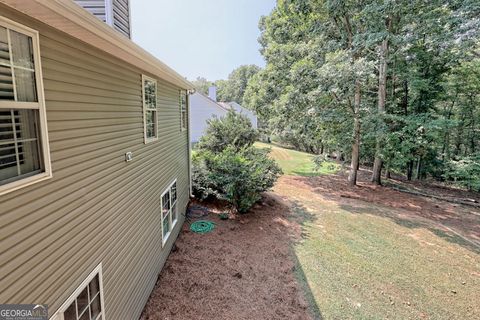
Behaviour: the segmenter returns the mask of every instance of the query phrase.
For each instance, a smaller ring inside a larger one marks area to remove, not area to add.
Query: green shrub
[[[205,152],[196,152],[192,154],[192,189],[194,196],[200,199],[204,200],[212,196],[218,198],[222,196],[217,192],[216,187],[210,177],[211,173],[207,165],[207,161],[204,160],[209,157],[210,154],[207,155]]]
[[[448,164],[449,169],[447,170],[447,174],[445,174],[445,178],[451,181],[452,179],[455,183],[474,191],[480,191],[480,153],[477,153],[470,156],[457,160],[451,160]]]
[[[208,126],[204,135],[196,146],[197,150],[207,150],[216,153],[222,152],[226,148],[230,146],[238,150],[252,145],[256,140],[258,135],[257,131],[253,128],[250,119],[242,114],[237,113],[233,111],[229,111],[225,117],[221,118],[214,118],[208,121]]]
[[[281,173],[281,170],[275,162],[275,161],[268,157],[268,151],[249,146],[239,149],[235,146],[230,145],[225,148],[221,152],[215,153],[208,150],[202,150],[197,153],[193,161],[194,166],[193,175],[193,191],[196,196],[203,198],[213,195],[221,199],[225,199],[235,207],[238,212],[243,213],[252,207],[254,203],[261,198],[261,193],[271,188]]]
[[[248,211],[256,201],[260,199],[261,193],[271,188],[282,172],[274,160],[268,157],[268,151],[256,149],[253,145],[258,135],[257,131],[253,128],[249,119],[245,116],[232,111],[228,113],[226,117],[210,120],[206,133],[197,145],[192,160],[192,175],[194,195],[201,199],[205,199],[211,196],[229,201],[237,211],[242,213]]]

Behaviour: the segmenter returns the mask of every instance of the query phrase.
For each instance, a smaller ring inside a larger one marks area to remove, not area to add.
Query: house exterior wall
[[[102,263],[104,296],[106,319],[138,319],[182,225],[189,194],[188,155],[188,130],[180,131],[179,88],[158,78],[158,106],[159,140],[144,145],[144,137],[141,74],[153,76],[13,10],[0,3],[0,15],[38,31],[40,35],[40,47],[53,178],[0,196],[0,302],[5,303],[48,303],[50,316],[54,313],[99,263]],[[177,178],[179,219],[166,244],[162,247],[160,195]],[[129,151],[133,152],[133,161],[126,163],[124,154]]]
[[[194,143],[198,142],[201,136],[204,134],[207,127],[207,121],[213,117],[221,118],[226,115],[228,111],[220,106],[209,98],[199,93],[195,93],[190,96],[190,110],[191,114],[190,118],[191,138],[191,142]]]

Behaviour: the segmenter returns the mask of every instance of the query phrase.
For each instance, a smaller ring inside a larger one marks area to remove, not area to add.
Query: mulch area
[[[272,193],[267,193],[260,204],[256,205],[250,212],[233,220],[221,220],[216,212],[220,213],[223,209],[215,204],[200,203],[214,212],[203,218],[214,221],[216,225],[215,229],[210,233],[202,235],[189,231],[189,220],[185,223],[174,248],[169,257],[141,317],[142,320],[165,319],[224,319],[228,320],[243,319],[312,319],[308,310],[308,305],[295,278],[295,264],[292,259],[291,242],[299,237],[301,231],[299,225],[289,219],[290,211],[284,202]]]

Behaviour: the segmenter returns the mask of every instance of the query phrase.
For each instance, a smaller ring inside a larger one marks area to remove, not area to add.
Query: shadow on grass
[[[294,260],[295,268],[295,276],[297,280],[301,287],[305,297],[308,303],[311,314],[315,320],[322,320],[324,319],[320,310],[317,304],[311,288],[309,284],[305,273],[296,253],[295,254],[294,246],[299,240],[292,242],[291,250],[291,254]],[[317,220],[317,216],[308,212],[304,206],[298,201],[293,201],[290,208],[294,214],[292,218],[295,222],[299,223],[301,227],[301,239],[307,239],[309,236],[308,232],[306,231],[305,224],[313,222]]]
[[[428,230],[438,236],[447,241],[461,246],[466,249],[475,253],[480,254],[480,245],[468,240],[461,236],[455,233],[450,231],[437,228],[426,222],[411,220],[413,219],[402,218],[396,215],[392,214],[386,214],[385,211],[379,208],[374,208],[370,207],[368,208],[351,206],[349,205],[341,204],[340,208],[348,212],[355,214],[371,214],[382,217],[387,218],[393,221],[398,225],[412,229],[423,228]]]
[[[294,259],[295,267],[295,276],[301,287],[303,291],[305,297],[308,303],[311,314],[315,320],[322,320],[324,319],[320,310],[317,304],[311,288],[308,282],[302,266],[295,252],[291,252]],[[292,251],[294,251],[293,249],[292,247]]]
[[[294,219],[301,227],[301,239],[303,240],[308,239],[309,235],[307,231],[306,232],[305,224],[314,222],[318,219],[316,215],[308,212],[304,206],[298,201],[293,201],[290,208],[294,214],[295,215],[291,218]]]
[[[321,175],[321,173],[312,170],[310,171],[292,171],[292,174],[305,177],[313,177]]]

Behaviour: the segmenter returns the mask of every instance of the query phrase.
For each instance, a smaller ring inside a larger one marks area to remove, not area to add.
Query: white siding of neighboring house
[[[258,129],[258,122],[256,114],[250,110],[247,109],[235,102],[229,102],[231,103],[227,103],[237,112],[245,115],[251,120],[252,126],[256,129]]]
[[[190,118],[191,138],[191,142],[194,143],[199,141],[200,137],[204,134],[207,127],[207,121],[213,117],[222,117],[226,115],[228,111],[217,103],[211,99],[199,93],[195,93],[190,96]]]

